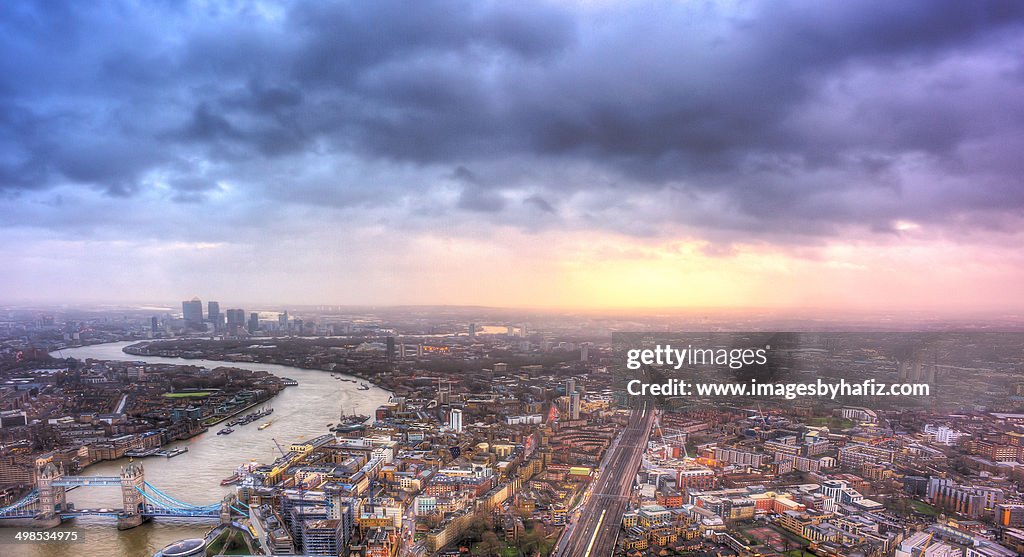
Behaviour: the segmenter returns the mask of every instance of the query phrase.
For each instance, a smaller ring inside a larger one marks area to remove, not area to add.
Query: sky
[[[1024,309],[1024,3],[941,1],[861,2],[490,2],[481,0],[396,2],[11,2],[0,5],[0,301],[58,303],[216,299],[224,303],[463,304],[517,307],[753,307],[947,311]]]

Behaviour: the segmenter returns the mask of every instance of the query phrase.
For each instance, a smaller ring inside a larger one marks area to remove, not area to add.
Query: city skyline
[[[896,5],[733,4],[657,3],[642,11],[620,3],[485,3],[471,2],[339,4],[281,3],[61,6],[16,2],[0,11],[0,167],[3,303],[171,302],[192,297],[260,304],[457,305],[540,308],[714,307],[958,313],[1024,310],[1022,143],[1024,8],[1016,4],[907,2]]]
[[[0,485],[0,523],[18,540],[27,532],[65,532],[105,555],[158,557],[206,547],[212,555],[231,547],[248,554],[367,555],[414,557],[452,554],[467,546],[474,554],[607,555],[796,555],[915,555],[923,551],[1010,557],[1024,550],[1024,389],[1021,333],[966,332],[779,332],[610,334],[619,323],[568,314],[524,322],[491,312],[398,310],[312,313],[281,314],[253,331],[229,325],[214,336],[193,327],[220,304],[183,299],[182,318],[157,319],[139,311],[57,312],[53,315],[13,310],[0,325]],[[688,344],[701,353],[709,346],[761,347],[771,366],[750,362],[758,389],[729,360],[734,352],[747,369],[745,350],[731,349],[726,360],[683,366],[659,357],[643,370],[629,370],[633,350],[677,354]],[[14,554],[65,555],[67,548],[13,546]],[[697,389],[689,394],[652,388],[684,383]],[[629,387],[638,381],[651,387],[646,395]]]

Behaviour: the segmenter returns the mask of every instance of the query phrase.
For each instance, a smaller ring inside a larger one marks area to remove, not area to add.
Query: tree
[[[488,556],[496,556],[500,555],[500,551],[504,548],[504,544],[499,539],[495,532],[489,530],[484,532],[480,542],[475,545],[473,552],[475,555]]]
[[[533,555],[539,551],[543,545],[546,537],[540,528],[534,527],[521,534],[519,540],[519,548],[521,553],[525,555]]]
[[[490,523],[487,516],[483,513],[477,513],[473,518],[466,530],[465,537],[471,540],[476,541],[481,540],[484,533],[490,530]]]

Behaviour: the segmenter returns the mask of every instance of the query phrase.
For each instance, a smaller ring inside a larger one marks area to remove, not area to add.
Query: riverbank
[[[122,341],[62,350],[62,355],[54,351],[53,356],[103,360],[136,361],[157,364],[195,365],[211,368],[222,366],[269,372],[276,376],[296,379],[300,385],[281,390],[273,399],[275,425],[260,432],[256,426],[239,428],[232,434],[218,436],[212,430],[171,446],[188,447],[189,451],[172,458],[148,457],[144,462],[146,481],[178,500],[189,504],[208,505],[235,491],[233,486],[220,486],[221,479],[232,475],[241,464],[273,462],[280,455],[272,438],[284,445],[315,438],[328,432],[324,424],[334,421],[342,412],[372,415],[377,407],[388,402],[391,392],[376,387],[360,392],[357,384],[333,379],[330,373],[296,367],[267,364],[127,355],[122,348],[138,341]],[[74,528],[84,533],[89,545],[89,554],[117,557],[149,557],[170,543],[187,538],[202,538],[209,530],[209,523],[157,518],[131,530],[118,531],[113,521],[102,517],[77,518],[58,529]],[[119,508],[123,505],[120,488],[89,487],[67,492],[68,500],[80,508]],[[4,546],[6,557],[61,557],[65,554],[58,547]],[[85,475],[98,476],[117,476],[126,459],[102,461],[92,464]]]
[[[191,340],[202,342],[223,342],[204,339],[158,339],[154,340],[133,341],[122,349],[124,353],[133,356],[175,358],[187,361],[197,360],[223,362],[223,367],[231,367],[242,364],[287,366],[311,371],[324,372],[355,377],[376,387],[393,392],[396,386],[385,384],[378,375],[355,369],[347,368],[343,370],[336,369],[335,364],[325,365],[316,365],[282,357],[276,357],[272,354],[265,355],[259,360],[244,358],[210,350],[203,350],[199,348],[170,348],[163,346],[153,346],[161,343],[184,342]],[[299,337],[299,341],[316,341],[317,337]],[[288,340],[292,337],[282,337]]]
[[[202,423],[208,428],[217,425],[229,419],[239,415],[255,407],[269,402],[278,395],[275,395],[255,402],[238,410],[220,417],[213,421],[206,420]]]

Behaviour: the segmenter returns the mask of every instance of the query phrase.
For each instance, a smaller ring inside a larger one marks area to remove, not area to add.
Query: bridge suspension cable
[[[136,488],[144,497],[148,501],[158,506],[171,508],[182,509],[201,510],[206,511],[219,509],[221,504],[217,503],[206,505],[199,505],[183,502],[164,492],[147,482],[143,482],[147,489]]]
[[[139,490],[148,495],[154,495],[167,501],[174,504],[176,506],[198,508],[219,507],[219,503],[204,505],[198,505],[184,502],[177,499],[149,483],[145,481],[144,483],[148,490]]]
[[[6,507],[0,508],[0,516],[15,514],[15,511],[19,510],[25,507],[29,506],[38,502],[38,490],[34,489],[20,500]]]

